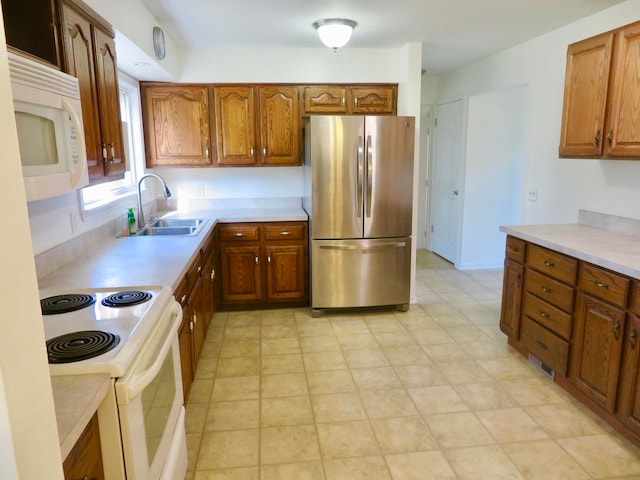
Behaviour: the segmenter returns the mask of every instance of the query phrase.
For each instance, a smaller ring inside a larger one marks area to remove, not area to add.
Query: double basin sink
[[[136,232],[136,236],[194,236],[198,234],[206,222],[204,219],[171,219],[160,219],[154,221],[140,231]]]

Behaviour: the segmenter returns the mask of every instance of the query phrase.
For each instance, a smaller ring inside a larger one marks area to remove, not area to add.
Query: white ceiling
[[[316,19],[337,17],[354,19],[358,23],[351,40],[345,48],[395,48],[410,42],[421,43],[423,49],[422,68],[431,74],[440,73],[473,60],[512,46],[616,4],[624,0],[171,0],[141,0],[177,45],[187,47],[297,47],[310,48],[322,46],[312,24]]]

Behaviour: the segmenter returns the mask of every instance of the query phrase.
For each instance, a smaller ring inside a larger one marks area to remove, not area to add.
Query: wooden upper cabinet
[[[596,157],[601,155],[602,151],[605,116],[613,42],[613,33],[600,35],[568,46],[561,140],[559,152],[561,156],[579,156]]]
[[[304,114],[352,114],[361,115],[368,114],[379,115],[384,114],[395,115],[397,110],[397,85],[329,85],[323,86],[313,85],[303,87],[303,102]]]
[[[228,87],[214,87],[215,118],[216,130],[217,164],[223,166],[248,166],[256,164],[255,149],[256,151],[254,88],[249,86],[232,86]]]
[[[1,0],[7,45],[18,50],[17,53],[48,64],[59,70],[63,70],[62,49],[59,40],[59,26],[57,20],[57,0]]]
[[[120,112],[115,45],[111,28],[91,10],[83,4],[78,4],[71,0],[63,0],[61,9],[63,30],[66,72],[78,79],[81,101],[90,184],[94,184],[122,178],[126,169]]]
[[[146,167],[175,166],[211,166],[209,90],[206,86],[189,86],[185,85],[163,86],[143,85],[141,89],[142,97],[142,109],[145,126]]]
[[[300,117],[298,107],[298,88],[292,87],[275,86],[277,87],[258,87],[258,97],[260,121],[260,131],[261,163],[265,165],[297,165],[301,164],[300,155]]]
[[[607,134],[605,148],[608,155],[618,157],[640,157],[640,22],[618,31],[614,51],[613,75],[606,129]]]
[[[349,96],[348,100],[349,104],[349,113],[354,114],[387,114],[391,113],[395,114],[395,106],[396,104],[395,95],[396,88],[393,86],[365,86],[361,87],[357,86],[353,86],[348,89]]]
[[[575,43],[568,47],[561,138],[559,153],[561,157],[614,158],[640,158],[640,116],[637,111],[640,97],[640,21],[628,26]]]
[[[347,113],[346,96],[347,98],[347,86],[307,86],[303,88],[304,106],[304,113],[309,114],[343,114]]]
[[[117,72],[116,53],[114,39],[99,28],[93,27],[95,52],[96,80],[97,84],[101,134],[103,145],[103,157],[107,158],[104,164],[104,177],[110,177],[116,175],[121,178],[126,170],[122,129],[119,103],[120,99]]]

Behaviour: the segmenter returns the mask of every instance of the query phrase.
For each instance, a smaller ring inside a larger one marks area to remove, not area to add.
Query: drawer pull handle
[[[631,347],[632,350],[635,350],[637,345],[636,341],[637,337],[637,331],[638,330],[634,329],[630,332],[629,339],[629,340]]]
[[[202,269],[202,268],[200,265],[197,269],[198,274],[200,274]]]
[[[280,235],[287,236],[292,234],[288,231],[282,231],[281,233],[280,231]]]
[[[543,311],[540,311],[539,313],[541,317],[548,319],[552,316],[551,315]]]
[[[553,293],[552,292],[552,290],[547,287],[543,286],[541,286],[541,290],[546,293],[549,294]]]
[[[184,294],[181,298],[180,304],[181,302],[183,305],[186,300],[186,294]]]
[[[255,256],[255,264],[257,265],[259,261],[258,256]]]
[[[552,268],[555,268],[556,264],[548,260],[544,260],[543,262],[545,266]]]
[[[189,325],[190,327],[190,333],[193,333],[194,331],[194,325],[193,321],[190,321]]]
[[[600,288],[603,288],[609,291],[610,287],[609,285],[596,280],[595,283],[596,286]]]
[[[235,237],[243,237],[244,235],[243,233],[239,232],[237,233],[235,233]]]
[[[539,340],[538,341],[537,339],[536,344],[545,350],[549,350],[549,348],[546,344]]]
[[[613,327],[614,335],[616,341],[619,340],[620,329],[621,327],[621,323],[620,321],[616,321]]]

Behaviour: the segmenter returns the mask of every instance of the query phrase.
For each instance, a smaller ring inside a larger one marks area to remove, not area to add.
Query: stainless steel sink
[[[206,222],[206,220],[200,219],[174,219],[161,219],[155,221],[143,229],[137,232],[135,236],[194,236],[198,234]]]
[[[206,221],[202,219],[180,219],[168,218],[166,219],[160,219],[155,221],[148,226],[151,227],[160,228],[181,227],[188,227],[197,228],[201,225]]]

